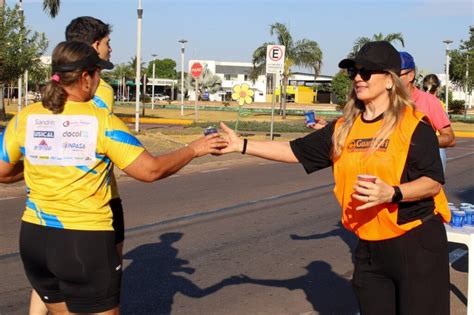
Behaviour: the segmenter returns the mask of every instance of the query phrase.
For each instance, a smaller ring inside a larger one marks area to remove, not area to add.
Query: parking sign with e
[[[278,73],[283,72],[284,67],[285,53],[285,46],[279,45],[268,45],[267,47],[266,64],[266,72],[269,73]]]

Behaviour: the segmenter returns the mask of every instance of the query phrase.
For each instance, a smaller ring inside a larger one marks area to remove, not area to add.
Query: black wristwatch
[[[403,198],[403,195],[401,191],[399,186],[393,186],[394,190],[394,193],[392,197],[391,203],[396,203],[400,202]]]

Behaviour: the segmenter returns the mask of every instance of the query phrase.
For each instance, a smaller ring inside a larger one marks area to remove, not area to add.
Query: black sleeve
[[[438,140],[434,131],[430,125],[423,122],[420,122],[416,128],[412,136],[412,139],[407,158],[406,168],[406,172],[405,176],[402,176],[402,183],[412,181],[424,176],[426,176],[444,185],[444,174],[440,156]]]
[[[401,183],[409,182],[417,179],[423,176],[426,176],[444,185],[444,174],[440,157],[438,140],[432,127],[428,123],[420,122],[413,133],[405,167],[401,179]],[[411,221],[425,217],[433,213],[434,207],[434,201],[432,197],[412,202],[403,202],[399,203],[399,210],[397,220],[398,224],[404,224]]]
[[[333,165],[331,157],[333,144],[332,141],[332,137],[335,125],[335,121],[330,123],[322,129],[313,132],[304,137],[296,139],[290,142],[291,148],[298,160],[303,166],[306,172],[310,173]]]

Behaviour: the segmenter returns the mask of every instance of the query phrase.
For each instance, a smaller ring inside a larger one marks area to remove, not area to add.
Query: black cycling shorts
[[[122,203],[120,198],[115,198],[110,200],[109,204],[111,208],[113,215],[113,220],[112,224],[115,231],[115,244],[119,244],[123,242],[125,238],[124,231],[124,215],[123,210]]]
[[[103,312],[117,307],[120,302],[120,291],[122,271],[121,262],[115,247],[115,236],[113,231],[87,231],[60,229],[22,222],[20,237],[20,253],[25,272],[31,284],[45,303],[54,303],[65,302],[70,312],[75,313],[92,313]]]

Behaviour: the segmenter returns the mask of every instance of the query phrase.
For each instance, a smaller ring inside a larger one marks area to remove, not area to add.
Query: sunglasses
[[[368,70],[364,68],[360,68],[360,69],[354,67],[352,68],[348,68],[347,71],[348,74],[350,79],[353,80],[354,80],[358,73],[362,79],[362,80],[367,81],[371,79],[372,74],[377,74],[386,73],[386,71],[376,71]]]

